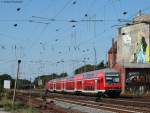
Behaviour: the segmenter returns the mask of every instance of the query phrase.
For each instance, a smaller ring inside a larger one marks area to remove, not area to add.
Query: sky
[[[126,23],[125,20],[131,20],[137,15],[139,10],[142,10],[143,13],[150,14],[150,0],[0,0],[0,74],[7,73],[15,77],[17,68],[17,62],[19,59],[22,61],[20,65],[20,78],[27,79],[36,77],[40,75],[46,74],[67,72],[69,75],[73,75],[73,71],[77,68],[86,64],[99,64],[103,59],[106,63],[107,57],[107,53],[110,47],[111,47],[112,39],[117,37],[117,31],[120,26]],[[117,20],[122,20],[121,22]]]

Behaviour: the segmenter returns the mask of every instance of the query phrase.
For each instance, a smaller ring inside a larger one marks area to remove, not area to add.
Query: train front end
[[[111,97],[118,97],[120,95],[121,91],[121,84],[120,80],[119,73],[114,71],[115,72],[111,71],[113,72],[106,72],[105,75],[105,94]]]

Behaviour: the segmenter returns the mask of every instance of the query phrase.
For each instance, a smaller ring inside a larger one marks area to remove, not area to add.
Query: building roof
[[[148,22],[149,24],[150,20],[150,15],[146,14],[142,14],[137,16],[133,19],[133,22],[137,23],[138,22],[139,23],[144,22]]]

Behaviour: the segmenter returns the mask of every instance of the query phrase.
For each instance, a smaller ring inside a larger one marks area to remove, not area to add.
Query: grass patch
[[[0,106],[4,108],[5,111],[11,111],[11,113],[36,113],[39,111],[35,109],[22,103],[21,101],[16,101],[13,109],[12,106],[12,100],[7,98],[8,97],[5,97],[1,99],[0,102]]]
[[[12,104],[10,100],[9,100],[5,97],[1,99],[1,106],[3,106],[3,107],[6,111],[10,111],[12,107]]]

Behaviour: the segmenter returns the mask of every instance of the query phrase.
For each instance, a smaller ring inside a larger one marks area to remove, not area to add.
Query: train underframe
[[[121,92],[121,89],[112,89],[110,90],[106,90],[104,94],[105,95],[107,95],[109,97],[119,97]]]
[[[119,97],[121,92],[121,89],[108,89],[110,90],[100,91],[84,91],[86,92],[82,91],[76,91],[62,90],[52,90],[48,92],[60,93],[67,94],[67,93],[71,94],[80,95],[86,95],[90,96],[105,97]]]

